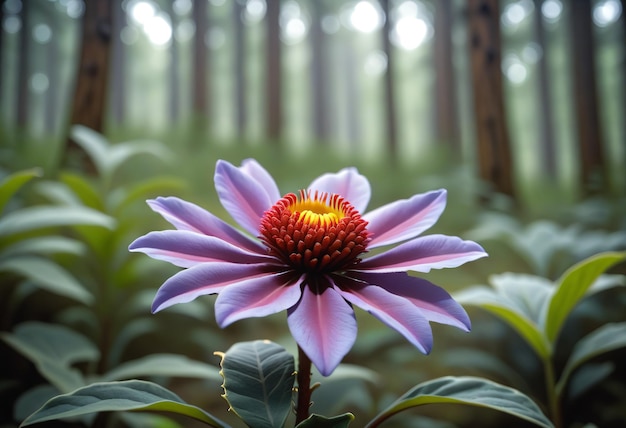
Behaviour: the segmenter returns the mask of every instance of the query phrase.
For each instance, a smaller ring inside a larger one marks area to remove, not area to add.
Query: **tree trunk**
[[[177,41],[174,36],[174,30],[177,24],[177,17],[173,7],[172,3],[168,3],[169,6],[167,11],[170,16],[170,20],[172,28],[172,37],[170,41],[170,55],[168,79],[169,95],[168,112],[169,120],[172,125],[176,125],[180,118],[180,69],[179,71],[180,57],[179,46]]]
[[[282,119],[281,56],[281,48],[279,18],[280,14],[280,0],[268,0],[266,14],[267,36],[266,42],[267,46],[266,93],[266,107],[267,137],[272,141],[279,142],[282,132]]]
[[[534,20],[535,26],[536,42],[539,46],[542,53],[538,63],[538,83],[537,87],[538,93],[538,118],[540,130],[539,140],[542,148],[542,153],[543,169],[549,178],[554,180],[557,176],[555,150],[555,142],[553,128],[553,123],[552,104],[550,95],[549,76],[547,60],[548,56],[548,49],[546,41],[545,30],[541,8],[544,0],[534,0]]]
[[[191,95],[194,115],[199,121],[198,123],[204,128],[210,128],[210,110],[209,103],[210,95],[209,80],[207,70],[208,51],[205,39],[208,27],[207,4],[207,0],[193,0],[193,18],[196,30],[193,42],[193,63],[192,78],[193,82]]]
[[[0,33],[0,99],[1,101],[4,94],[3,82],[5,73],[4,64],[4,60],[3,55],[6,50],[5,50],[3,45],[4,41],[4,28]],[[0,23],[4,24],[4,6],[5,0],[0,0]]]
[[[386,133],[387,144],[392,162],[397,161],[398,149],[396,122],[396,105],[394,92],[393,77],[394,53],[391,45],[389,36],[391,31],[391,26],[389,0],[381,0],[381,5],[383,9],[385,20],[382,30],[383,51],[385,52],[387,59],[387,66],[384,75],[385,101],[384,102],[386,117]]]
[[[460,136],[457,109],[456,82],[452,59],[453,54],[452,33],[453,25],[452,0],[436,0],[434,31],[434,51],[436,80],[435,85],[435,107],[436,122],[435,137],[437,141],[448,145],[456,155],[460,149]]]
[[[47,75],[50,83],[47,90],[45,105],[45,128],[49,135],[55,135],[59,117],[61,110],[59,100],[59,65],[59,26],[58,22],[59,18],[56,13],[50,13],[48,23],[51,29],[51,37],[46,46],[46,65]]]
[[[20,15],[21,21],[21,29],[19,34],[18,47],[19,45],[17,75],[17,115],[16,122],[20,130],[26,130],[28,124],[29,98],[30,100],[29,79],[31,74],[30,65],[30,47],[31,24],[30,22],[32,2],[28,3],[23,3]]]
[[[500,14],[498,0],[468,0],[468,24],[475,120],[478,146],[479,176],[485,181],[492,184],[493,190],[507,195],[514,196],[514,192],[511,154],[504,107],[501,66]]]
[[[313,127],[316,140],[321,143],[327,143],[330,137],[328,106],[328,67],[326,45],[326,37],[322,29],[321,22],[324,16],[325,10],[325,6],[323,1],[315,1],[311,3],[311,29],[312,59],[311,64],[312,70],[311,89],[313,96]]]
[[[235,53],[234,57],[235,63],[235,113],[237,134],[241,140],[245,135],[247,121],[246,86],[245,60],[246,56],[245,31],[242,19],[244,8],[242,4],[238,1],[233,1],[233,23],[235,34]]]
[[[597,193],[607,184],[607,180],[601,138],[596,89],[595,64],[591,14],[591,0],[575,0],[569,3],[571,8],[570,35],[573,62],[575,106],[579,149],[580,176],[583,193]]]
[[[121,30],[126,26],[127,20],[126,13],[122,7],[121,3],[116,2],[113,12],[112,51],[112,61],[111,65],[112,81],[112,89],[110,94],[111,98],[111,107],[114,123],[119,126],[125,123],[126,105],[126,48],[121,39]]]

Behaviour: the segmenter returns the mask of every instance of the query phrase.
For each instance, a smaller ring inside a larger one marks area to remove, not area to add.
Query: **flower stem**
[[[555,388],[556,382],[554,370],[552,364],[551,357],[544,360],[545,379],[549,411],[553,423],[556,428],[562,428],[562,422],[559,401],[559,396]]]
[[[311,402],[311,394],[312,390],[310,385],[311,379],[311,361],[302,349],[298,345],[298,362],[297,381],[298,389],[296,409],[296,425],[305,420],[309,417],[309,409]]]

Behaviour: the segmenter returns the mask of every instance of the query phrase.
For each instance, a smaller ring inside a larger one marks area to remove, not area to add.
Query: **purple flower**
[[[354,168],[346,168],[335,174],[326,174],[315,179],[308,189],[281,197],[276,183],[266,170],[254,160],[245,160],[239,168],[221,159],[216,165],[215,184],[221,204],[247,233],[243,233],[198,206],[174,197],[160,197],[147,203],[178,230],[153,231],[135,240],[128,248],[185,268],[167,280],[157,292],[152,309],[154,313],[174,304],[188,302],[203,294],[219,294],[215,303],[216,319],[221,328],[243,318],[260,317],[286,310],[289,328],[297,343],[323,375],[331,374],[356,341],[357,326],[353,305],[360,307],[400,333],[423,353],[430,352],[433,339],[429,321],[452,325],[467,331],[471,326],[466,312],[446,291],[424,279],[408,275],[406,271],[427,272],[434,268],[450,268],[487,255],[477,243],[446,235],[418,236],[437,221],[446,203],[446,190],[434,191],[391,203],[364,214],[371,192],[368,180]],[[368,250],[393,245],[373,255],[364,258]]]

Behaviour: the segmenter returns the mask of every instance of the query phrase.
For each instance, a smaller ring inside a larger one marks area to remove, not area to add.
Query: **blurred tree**
[[[386,130],[386,142],[393,161],[395,161],[398,153],[396,127],[396,111],[394,91],[394,80],[393,75],[394,55],[390,40],[390,36],[392,25],[390,18],[390,9],[389,0],[380,0],[381,5],[384,13],[384,22],[382,30],[382,34],[383,50],[387,59],[387,66],[384,75],[385,98]]]
[[[281,64],[280,16],[280,0],[267,0],[266,19],[266,44],[267,48],[266,67],[266,109],[267,137],[274,142],[280,139],[282,131],[282,92],[281,83],[282,79]]]
[[[113,2],[106,0],[93,0],[85,2],[85,12],[83,17],[82,44],[76,79],[76,84],[71,116],[70,124],[80,124],[99,132],[103,132],[103,127],[109,68],[109,59],[111,43],[112,17]]]
[[[311,62],[312,70],[311,89],[313,96],[313,127],[315,139],[319,142],[328,142],[330,135],[328,109],[328,80],[327,41],[321,24],[326,12],[326,5],[324,0],[311,2],[311,30],[312,58]]]
[[[435,137],[437,141],[447,144],[457,153],[460,149],[460,139],[457,109],[456,82],[452,60],[453,50],[452,40],[453,22],[453,0],[440,0],[435,2],[434,41],[435,71],[436,80],[435,84],[436,122]]]
[[[169,95],[168,111],[170,123],[175,124],[179,121],[180,115],[180,69],[179,71],[180,59],[179,45],[175,35],[175,29],[177,25],[177,16],[174,10],[173,2],[165,2],[168,6],[166,11],[170,18],[170,22],[172,30],[172,36],[170,40],[168,81]]]
[[[477,134],[479,170],[480,178],[493,185],[493,190],[507,195],[514,196],[514,191],[511,154],[504,107],[502,83],[501,60],[500,16],[498,0],[468,0],[468,24],[475,124]]]
[[[3,55],[5,51],[3,48],[4,32],[5,32],[4,27],[4,18],[5,0],[0,0],[0,101],[4,95],[3,86],[5,70],[4,69],[4,60]]]
[[[29,90],[29,79],[31,75],[30,53],[31,37],[31,18],[33,2],[23,2],[20,13],[21,27],[19,34],[18,49],[17,80],[17,124],[19,129],[26,130],[28,124],[30,91]]]
[[[535,41],[539,47],[541,54],[537,63],[538,71],[538,83],[537,87],[538,95],[538,101],[539,139],[542,149],[541,155],[543,162],[543,167],[544,171],[550,179],[555,179],[556,175],[555,142],[553,126],[552,101],[551,103],[548,67],[548,47],[546,41],[545,29],[542,11],[543,0],[534,0],[534,18]]]
[[[207,45],[205,39],[209,24],[209,19],[207,13],[207,0],[193,0],[193,10],[192,14],[195,27],[195,35],[193,41],[193,60],[191,93],[194,115],[199,118],[201,126],[206,128],[208,122],[210,127],[210,111],[208,100],[210,97],[209,79],[207,71],[207,63],[209,62]]]
[[[345,99],[347,104],[345,107],[347,118],[347,124],[348,140],[351,146],[358,148],[362,135],[362,127],[360,121],[360,116],[361,94],[358,87],[359,77],[356,66],[357,60],[354,43],[351,37],[346,37],[344,41],[341,43],[339,51],[341,64],[339,70],[343,78],[342,86],[345,88]]]
[[[233,1],[233,24],[235,36],[235,53],[234,57],[235,65],[235,98],[236,132],[241,139],[245,134],[247,120],[246,97],[247,88],[246,79],[245,59],[246,55],[245,33],[245,29],[242,17],[244,10],[244,5],[238,0]]]
[[[112,22],[113,29],[112,34],[112,51],[111,72],[112,76],[110,97],[111,101],[112,117],[116,125],[124,125],[126,110],[125,106],[126,100],[126,66],[127,62],[126,57],[126,49],[125,45],[122,41],[121,35],[122,31],[127,25],[127,15],[122,2],[114,2]]]
[[[50,29],[50,37],[46,43],[46,73],[49,83],[46,93],[45,110],[45,129],[49,135],[54,135],[56,130],[60,111],[59,93],[61,76],[60,75],[59,52],[59,43],[61,39],[59,33],[61,14],[53,7],[49,7],[45,14],[46,22]]]
[[[581,185],[585,193],[595,193],[601,191],[607,181],[601,135],[596,88],[595,63],[592,24],[592,9],[590,0],[573,0],[570,4],[571,9],[570,30],[571,52],[573,71],[575,108],[576,112],[576,124],[578,140],[580,173]]]

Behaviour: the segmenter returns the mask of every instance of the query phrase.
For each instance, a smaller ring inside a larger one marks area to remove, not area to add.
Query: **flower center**
[[[300,190],[299,196],[292,193],[286,195],[267,211],[261,220],[260,231],[260,238],[264,241],[272,255],[301,272],[323,272],[342,271],[360,262],[358,255],[366,251],[369,233],[366,228],[367,223],[353,206],[340,195]]]

